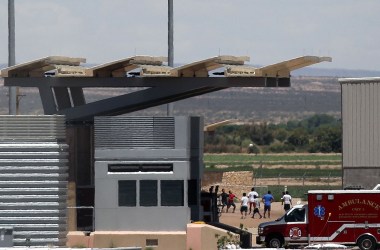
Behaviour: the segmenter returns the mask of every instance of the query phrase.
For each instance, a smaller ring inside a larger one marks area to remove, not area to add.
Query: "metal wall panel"
[[[66,136],[65,131],[65,120],[64,116],[53,115],[39,116],[22,115],[12,116],[2,115],[4,116],[0,116],[0,136],[1,140],[6,140],[8,139],[12,141],[19,139],[23,141],[29,139],[38,140],[41,138],[45,141],[50,139],[54,141],[59,140],[65,140]]]
[[[340,79],[342,94],[342,111],[343,133],[343,186],[361,186],[367,188],[371,188],[378,183],[380,164],[380,119],[379,115],[380,109],[380,78],[364,78],[360,79]]]
[[[95,121],[96,125],[95,130],[95,147],[98,148],[175,148],[174,133],[175,135],[174,126],[174,117],[128,117],[128,120],[123,117],[95,117]]]
[[[61,116],[0,116],[0,227],[13,227],[13,245],[18,246],[64,246],[66,242],[67,227],[66,216],[68,149],[65,139],[65,119]]]

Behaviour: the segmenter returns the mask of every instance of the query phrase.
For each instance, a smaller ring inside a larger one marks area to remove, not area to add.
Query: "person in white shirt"
[[[252,211],[252,207],[253,207],[253,211],[256,206],[256,200],[255,196],[258,197],[259,197],[258,193],[256,192],[254,187],[252,187],[250,192],[248,193],[249,205],[249,215]]]
[[[259,198],[255,196],[255,205],[252,215],[253,216],[250,218],[254,218],[255,214],[258,213],[260,217],[259,217],[261,220],[262,216],[259,210],[260,208],[260,202]]]
[[[241,215],[241,219],[243,219],[247,216],[248,206],[249,199],[248,198],[246,195],[246,193],[243,193],[243,197],[241,199],[241,206],[240,210],[242,217]],[[244,212],[244,216],[243,214]]]
[[[285,212],[289,211],[291,207],[292,203],[292,197],[290,196],[288,191],[287,190],[281,199],[284,205],[284,208]]]

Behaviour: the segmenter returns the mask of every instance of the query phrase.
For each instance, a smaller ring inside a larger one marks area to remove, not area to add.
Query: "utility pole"
[[[14,0],[8,0],[8,53],[8,66],[12,66],[15,65],[15,13]],[[17,87],[12,86],[14,87],[9,87],[9,114],[12,115],[16,115],[17,111],[16,102],[17,104]]]
[[[173,67],[174,67],[174,42],[173,35],[174,31],[173,26],[173,0],[168,0],[168,66]],[[168,103],[167,106],[167,116],[172,116],[173,114],[173,107],[174,103]]]

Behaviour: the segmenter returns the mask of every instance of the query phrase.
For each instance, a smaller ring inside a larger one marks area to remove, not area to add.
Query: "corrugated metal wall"
[[[125,148],[123,149],[132,148],[165,148],[172,149],[175,147],[174,117],[128,117],[128,120],[124,117],[95,117],[95,123],[97,124],[95,132],[95,147],[100,148]]]
[[[379,183],[380,171],[380,83],[380,79],[376,78],[365,78],[361,79],[340,79],[342,91],[342,110],[343,132],[343,186],[361,186],[367,188],[372,188],[375,184]]]
[[[64,246],[66,242],[67,227],[66,214],[68,151],[68,147],[65,141],[65,120],[63,116],[0,116],[0,227],[13,227],[14,237],[13,242],[15,246]]]

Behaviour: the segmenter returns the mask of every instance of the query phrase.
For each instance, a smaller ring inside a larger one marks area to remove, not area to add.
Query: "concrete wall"
[[[100,231],[92,233],[88,237],[81,232],[69,232],[67,246],[72,247],[81,248],[85,247],[90,248],[109,248],[132,247],[139,247],[143,249],[147,247],[151,247],[156,250],[188,250],[186,247],[186,232],[142,232],[116,231],[112,232],[106,231]],[[148,244],[153,243],[153,246]]]
[[[204,250],[217,249],[217,239],[216,235],[223,236],[227,236],[227,231],[222,229],[205,224],[189,224],[187,228],[187,234],[186,249],[199,250]],[[240,236],[232,233],[230,234],[236,237]]]
[[[87,236],[82,232],[70,232],[68,235],[67,247],[74,247],[81,248],[85,247],[90,248],[100,248],[123,247],[140,247],[144,250],[147,246],[147,240],[157,240],[157,245],[152,247],[156,250],[208,250],[217,249],[217,239],[216,235],[223,236],[227,236],[227,231],[216,227],[205,224],[188,224],[186,231],[176,232],[167,232],[163,231],[159,232],[136,232],[124,231],[114,232],[100,231],[94,232]],[[239,237],[239,236],[232,233],[233,236]]]
[[[361,186],[365,188],[371,188],[379,183],[380,171],[380,115],[380,78],[361,78],[359,79],[339,79],[342,90],[342,111],[343,133],[343,186]]]

